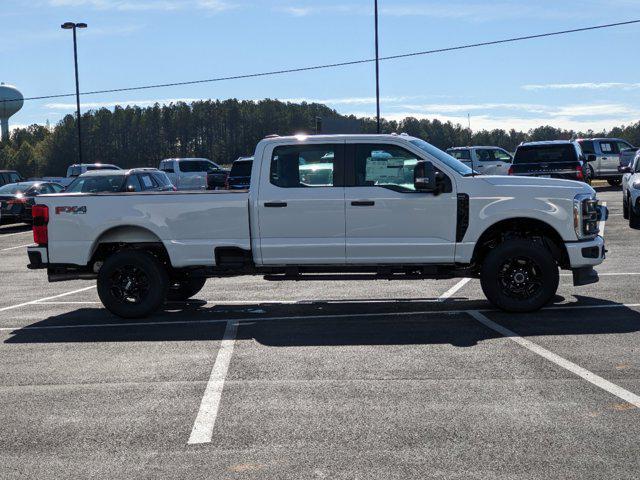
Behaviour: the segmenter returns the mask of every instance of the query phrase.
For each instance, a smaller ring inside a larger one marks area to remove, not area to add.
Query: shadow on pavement
[[[2,224],[2,227],[0,227],[0,239],[4,235],[8,234],[26,232],[31,230],[32,228],[31,226],[23,223],[18,223],[14,224],[10,224],[8,225]]]
[[[50,317],[44,320],[13,331],[5,343],[129,342],[148,341],[206,341],[222,339],[227,320],[241,321],[236,338],[254,340],[264,345],[279,347],[308,346],[447,344],[464,347],[473,346],[483,341],[502,336],[477,322],[463,311],[487,308],[486,302],[460,300],[444,303],[433,301],[418,301],[390,303],[373,301],[366,303],[345,301],[340,303],[314,302],[302,304],[251,304],[228,307],[203,307],[202,303],[188,302],[183,309],[164,311],[148,319],[133,321],[122,320],[101,309],[86,308]],[[486,313],[493,319],[523,336],[550,335],[582,335],[631,333],[640,331],[640,313],[623,306],[613,308],[573,309],[554,308],[531,314],[511,314],[494,311]],[[594,302],[598,305],[617,304],[590,298],[580,298],[579,303],[586,306]]]

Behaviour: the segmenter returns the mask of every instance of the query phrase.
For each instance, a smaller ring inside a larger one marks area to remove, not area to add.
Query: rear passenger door
[[[619,158],[619,150],[617,142],[610,140],[603,140],[598,142],[601,152],[601,154],[598,159],[598,170],[597,175],[602,175],[606,176],[618,174]]]
[[[262,166],[258,203],[257,207],[261,256],[263,265],[308,265],[345,264],[345,195],[343,166],[344,152],[344,143],[320,143],[309,142],[302,145],[272,145],[265,151]]]

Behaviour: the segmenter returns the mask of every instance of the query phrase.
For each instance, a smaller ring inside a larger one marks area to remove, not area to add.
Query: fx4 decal
[[[56,215],[63,214],[86,214],[87,212],[87,207],[85,206],[59,206],[54,209],[56,210],[55,211]]]

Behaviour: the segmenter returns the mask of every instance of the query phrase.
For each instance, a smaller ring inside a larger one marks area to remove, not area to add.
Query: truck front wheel
[[[551,253],[542,244],[527,240],[515,239],[506,241],[494,248],[486,257],[481,269],[481,285],[484,293],[489,301],[495,306],[503,310],[511,312],[532,312],[538,310],[548,304],[556,294],[559,281],[559,274],[558,267]]]
[[[189,299],[202,290],[206,282],[206,278],[189,278],[191,279],[179,280],[171,283],[167,293],[167,300],[172,301],[184,301]]]
[[[111,312],[118,316],[125,318],[139,318],[148,316],[158,310],[164,302],[167,293],[169,282],[167,271],[159,260],[149,252],[129,250],[116,253],[107,259],[99,272],[97,282],[98,294],[104,306]]]

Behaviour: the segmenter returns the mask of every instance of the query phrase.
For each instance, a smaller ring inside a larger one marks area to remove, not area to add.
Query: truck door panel
[[[342,169],[344,144],[325,144],[308,142],[303,145],[278,146],[267,152],[262,167],[262,176],[258,205],[261,256],[263,265],[290,265],[345,264],[345,205]]]
[[[454,257],[457,202],[455,192],[437,195],[416,192],[413,185],[413,172],[420,157],[402,148],[391,145],[356,144],[348,146],[345,163],[353,165],[353,179],[349,179],[350,185],[345,189],[346,221],[346,255],[348,264],[416,264],[452,262]]]

